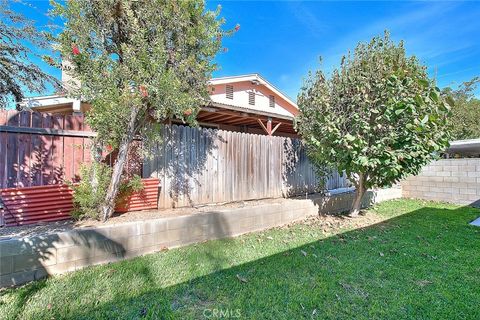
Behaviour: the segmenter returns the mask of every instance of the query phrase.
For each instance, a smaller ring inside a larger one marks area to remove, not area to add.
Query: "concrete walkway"
[[[470,224],[474,226],[479,226],[480,228],[480,217],[478,218],[470,223]]]

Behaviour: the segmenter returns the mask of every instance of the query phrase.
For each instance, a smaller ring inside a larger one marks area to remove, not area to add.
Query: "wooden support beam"
[[[58,136],[79,137],[96,137],[98,133],[87,131],[66,130],[60,129],[40,128],[22,127],[10,126],[0,126],[0,132],[7,132],[23,134],[34,134],[47,135]]]
[[[278,124],[277,125],[273,131],[272,128],[272,119],[270,118],[269,117],[265,126],[262,120],[258,119],[257,120],[257,121],[266,133],[267,135],[271,136],[275,131],[279,127],[280,123]]]
[[[269,117],[267,120],[267,133],[268,135],[272,135],[272,119]]]
[[[218,110],[213,113],[218,114],[230,115],[247,118],[252,118],[257,119],[268,120],[268,118],[275,119],[276,122],[280,122],[284,124],[291,124],[293,120],[283,119],[282,116],[277,117],[279,118],[272,116],[265,116],[257,114],[244,112],[228,110],[224,109],[216,109]]]
[[[198,116],[198,118],[199,120],[207,122],[214,121],[224,118],[225,118],[225,115],[221,114],[202,114]]]
[[[249,118],[239,118],[229,122],[230,125],[247,124],[255,123],[257,122],[253,119]]]
[[[274,134],[277,129],[278,129],[281,124],[282,123],[278,123],[273,129],[271,132],[272,136]]]
[[[266,133],[268,134],[268,130],[267,129],[263,123],[262,120],[258,119],[257,120],[257,121]]]
[[[228,124],[229,121],[232,121],[238,118],[237,116],[226,116],[222,118],[221,121],[222,124]]]

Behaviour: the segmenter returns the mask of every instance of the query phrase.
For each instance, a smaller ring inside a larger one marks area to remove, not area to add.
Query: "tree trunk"
[[[98,185],[99,181],[98,180],[98,166],[101,161],[102,155],[102,149],[100,145],[96,141],[92,143],[91,148],[91,154],[93,158],[92,169],[93,170],[90,183],[91,183],[92,193],[95,194],[97,193]]]
[[[112,175],[109,187],[108,188],[104,202],[101,208],[101,213],[103,217],[103,221],[105,221],[112,216],[121,181],[123,170],[127,157],[130,145],[133,140],[135,133],[135,126],[139,109],[138,107],[132,107],[128,126],[127,131],[120,142],[117,158],[113,167]]]
[[[358,216],[361,209],[362,201],[363,196],[366,190],[365,185],[365,178],[363,173],[361,173],[360,175],[359,173],[358,181],[355,187],[356,187],[355,196],[349,215],[351,217],[356,217]]]

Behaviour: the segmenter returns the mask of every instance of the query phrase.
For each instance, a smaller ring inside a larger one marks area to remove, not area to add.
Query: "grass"
[[[77,272],[40,281],[18,288],[0,291],[0,318],[13,319],[62,319],[67,318],[96,319],[199,319],[238,318],[245,319],[351,318],[362,319],[480,319],[480,229],[467,224],[480,214],[480,210],[446,204],[411,200],[394,200],[380,204],[367,212],[366,216],[353,221],[335,217],[312,219],[288,227],[275,229],[227,240],[212,241],[102,266],[91,267]]]

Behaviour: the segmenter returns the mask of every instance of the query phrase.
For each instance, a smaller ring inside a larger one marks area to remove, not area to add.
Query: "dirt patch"
[[[276,228],[281,229],[288,229],[295,225],[300,226],[300,230],[304,230],[302,226],[316,226],[326,235],[336,234],[338,231],[343,230],[357,229],[379,223],[387,219],[387,218],[380,216],[369,210],[364,210],[357,218],[351,218],[342,213],[336,214],[321,214],[317,216],[312,216],[300,221],[296,221],[286,225]]]

